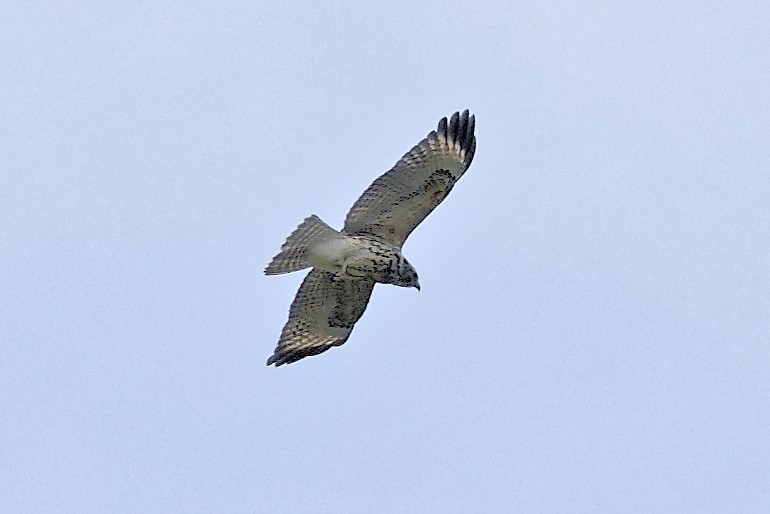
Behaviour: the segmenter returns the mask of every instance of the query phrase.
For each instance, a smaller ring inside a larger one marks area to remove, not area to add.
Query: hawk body
[[[316,215],[307,218],[287,240],[281,251],[264,271],[269,275],[286,273],[310,267],[332,273],[337,280],[351,280],[368,278],[380,283],[400,285],[405,275],[411,267],[404,258],[399,247],[371,235],[350,235],[338,232],[325,224]]]
[[[466,110],[439,121],[438,128],[413,148],[390,170],[375,180],[348,212],[342,232],[335,230],[314,215],[307,218],[290,236],[264,271],[269,275],[287,273],[311,267],[290,308],[289,316],[274,353],[266,363],[278,366],[320,353],[347,341],[355,324],[363,314],[375,284],[380,283],[419,288],[417,273],[401,253],[401,247],[411,232],[441,203],[470,165],[475,151],[475,118]]]
[[[361,236],[347,236],[351,251],[343,262],[339,273],[340,277],[359,278],[370,278],[380,283],[393,284],[399,282],[404,264],[404,259],[399,248],[373,237]]]

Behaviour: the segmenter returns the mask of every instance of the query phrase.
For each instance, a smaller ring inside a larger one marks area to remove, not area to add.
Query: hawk
[[[279,366],[321,353],[348,340],[355,324],[363,315],[376,282],[420,289],[417,272],[401,253],[401,248],[408,236],[445,198],[471,164],[476,147],[475,118],[465,111],[440,120],[437,128],[401,158],[393,168],[375,180],[348,212],[342,231],[337,231],[314,215],[307,217],[289,237],[265,270],[266,275],[276,275],[312,268],[302,283],[290,308],[288,320],[283,329],[274,353],[266,364]]]

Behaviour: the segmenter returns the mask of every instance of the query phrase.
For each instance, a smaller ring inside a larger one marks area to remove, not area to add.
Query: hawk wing
[[[289,317],[274,353],[267,361],[267,365],[275,364],[277,366],[294,362],[308,356],[316,355],[346,342],[352,331],[355,324],[363,314],[369,301],[375,282],[369,279],[351,280],[340,280],[332,273],[317,269],[312,269],[301,285],[290,308]]]
[[[382,239],[400,247],[409,235],[443,200],[471,163],[477,142],[474,135],[475,119],[466,109],[461,115],[458,111],[452,115],[449,123],[445,117],[439,121],[438,128],[401,158],[393,168],[375,180],[355,203],[347,215],[343,231],[349,234],[368,234]]]

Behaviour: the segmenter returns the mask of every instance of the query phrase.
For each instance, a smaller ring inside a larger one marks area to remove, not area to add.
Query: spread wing
[[[471,163],[475,151],[476,141],[474,133],[476,118],[467,111],[453,114],[449,122],[443,117],[439,122],[437,130],[429,133],[427,137],[403,156],[393,168],[375,180],[355,203],[347,215],[343,231],[349,234],[367,234],[378,237],[400,247],[409,235],[443,200]]]
[[[335,280],[335,274],[314,268],[308,274],[301,285],[290,308],[289,317],[274,353],[267,361],[267,365],[275,364],[277,366],[294,362],[308,356],[316,355],[346,342],[352,331],[355,324],[363,314],[369,301],[375,282],[369,279],[353,280]]]

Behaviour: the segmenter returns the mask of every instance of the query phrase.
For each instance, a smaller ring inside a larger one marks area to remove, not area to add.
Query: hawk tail
[[[290,235],[282,246],[279,254],[274,257],[264,271],[266,275],[273,275],[289,273],[313,266],[309,259],[310,255],[309,249],[319,242],[340,237],[340,233],[328,225],[315,215],[311,215],[304,220]]]

